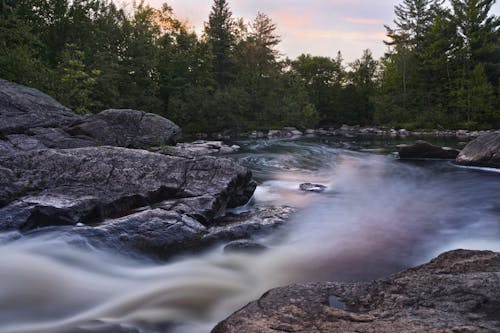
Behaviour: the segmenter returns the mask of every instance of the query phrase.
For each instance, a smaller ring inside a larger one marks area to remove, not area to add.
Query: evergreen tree
[[[60,82],[59,88],[56,95],[59,101],[70,108],[77,113],[85,114],[93,110],[94,105],[93,94],[95,93],[96,81],[96,77],[101,73],[97,70],[89,71],[85,66],[85,53],[77,48],[76,44],[67,44],[62,56],[62,60],[58,67]]]
[[[482,118],[474,113],[491,113],[487,110],[489,103],[480,103],[478,99],[472,97],[478,94],[478,90],[483,91],[480,95],[489,90],[485,84],[497,87],[500,77],[500,45],[498,37],[498,29],[500,22],[497,17],[490,15],[491,8],[495,1],[491,0],[452,0],[453,16],[453,21],[456,31],[456,37],[459,47],[455,49],[453,54],[455,63],[453,95],[456,100],[454,104],[456,111],[461,119],[470,123]],[[478,105],[483,105],[486,110],[478,110]],[[483,82],[483,71],[488,82]]]
[[[371,51],[367,49],[363,51],[363,54],[361,58],[356,60],[349,65],[351,70],[348,74],[349,84],[346,90],[350,93],[349,102],[353,107],[353,111],[350,118],[350,123],[361,124],[369,124],[373,122],[374,106],[372,100],[376,90],[376,79],[378,67],[378,62],[373,57]]]
[[[232,51],[235,45],[234,24],[229,6],[226,0],[214,0],[208,23],[205,25],[205,34],[212,51],[214,76],[217,83],[220,88],[226,88],[233,78],[233,71]]]

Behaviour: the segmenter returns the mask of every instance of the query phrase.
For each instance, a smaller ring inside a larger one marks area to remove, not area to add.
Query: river
[[[249,255],[223,253],[222,245],[197,255],[178,257],[164,264],[141,261],[117,254],[74,247],[71,240],[54,234],[13,239],[10,234],[0,234],[0,333],[156,332],[207,333],[219,321],[271,288],[297,282],[332,280],[351,281],[364,281],[389,275],[402,269],[423,263],[444,251],[458,248],[500,250],[500,174],[498,170],[460,167],[448,161],[399,161],[393,153],[397,139],[330,138],[316,139],[241,141],[242,151],[230,156],[252,169],[259,185],[250,206],[291,205],[299,209],[286,226],[274,234],[261,237],[258,241],[270,248],[265,253]],[[298,190],[300,183],[318,183],[327,186],[325,193],[306,193]],[[446,144],[458,147],[461,143],[449,139]]]

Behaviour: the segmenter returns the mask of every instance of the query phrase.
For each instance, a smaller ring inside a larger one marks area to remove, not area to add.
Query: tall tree
[[[421,113],[428,107],[429,103],[426,95],[429,89],[425,75],[425,65],[424,46],[427,42],[428,36],[436,20],[441,12],[443,0],[405,0],[400,4],[395,6],[395,14],[394,27],[386,26],[388,40],[384,42],[390,49],[383,64],[387,65],[385,71],[392,71],[392,73],[386,73],[385,78],[390,79],[384,83],[383,94],[389,95],[378,99],[386,102],[391,101],[391,107],[398,110],[386,110],[390,113],[403,115],[406,121],[418,118]]]
[[[457,100],[455,104],[458,112],[467,123],[482,118],[475,115],[475,113],[485,113],[478,110],[478,98],[473,97],[480,91],[489,91],[487,84],[498,87],[500,76],[500,43],[499,34],[500,20],[489,12],[496,0],[452,0],[453,16],[453,22],[455,26],[459,47],[454,50],[454,59],[456,65],[454,95]],[[483,78],[486,78],[487,82],[480,82]]]
[[[353,106],[352,114],[349,121],[358,124],[369,124],[373,122],[374,107],[372,99],[376,90],[376,78],[379,64],[373,57],[371,51],[367,49],[363,51],[362,57],[349,64],[351,71],[347,74],[349,81],[349,85],[345,88],[352,93],[351,94],[349,103]]]
[[[229,6],[226,0],[214,0],[208,22],[205,27],[205,33],[213,55],[213,65],[215,80],[220,88],[225,88],[233,78],[233,71],[232,51],[235,45],[234,22]]]

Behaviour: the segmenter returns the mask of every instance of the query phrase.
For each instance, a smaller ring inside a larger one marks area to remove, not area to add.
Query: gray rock
[[[68,133],[62,128],[31,128],[26,133],[38,141],[43,145],[48,148],[57,148],[64,149],[77,148],[97,146],[97,142],[91,138],[86,136],[73,136]]]
[[[446,147],[441,147],[433,145],[425,141],[418,140],[415,144],[409,145],[399,145],[396,147],[400,158],[403,159],[421,158],[440,159],[454,159],[458,156],[459,152],[458,150]]]
[[[170,206],[165,203],[151,207],[145,207],[131,211],[125,216],[109,219],[96,224],[87,224],[79,223],[74,226],[36,229],[25,233],[27,235],[50,233],[52,237],[62,237],[68,243],[83,246],[91,246],[133,256],[163,259],[188,251],[195,251],[224,242],[236,240],[240,243],[256,244],[254,242],[241,239],[254,237],[261,234],[266,234],[284,224],[293,210],[288,207],[259,208],[255,212],[216,219],[218,226],[209,227],[196,216],[178,206]],[[24,210],[13,209],[13,219],[23,217],[14,215]],[[251,250],[249,245],[246,249]]]
[[[61,128],[70,125],[81,118],[59,103],[51,97],[35,89],[26,87],[15,83],[0,79],[0,135],[17,134],[21,134],[31,128],[40,127],[52,127]]]
[[[300,184],[299,188],[301,191],[310,192],[320,193],[324,192],[327,188],[326,186],[320,184],[304,183],[302,184]]]
[[[403,332],[430,332],[437,333],[460,332],[500,332],[500,253],[458,250],[443,254],[426,265],[411,269],[395,275],[388,279],[367,283],[322,283],[294,285],[269,291],[257,301],[251,303],[235,313],[215,327],[211,333],[231,333],[320,332],[398,333]]]
[[[123,109],[124,110],[110,109],[87,117],[77,124],[73,125],[68,131],[71,135],[80,135],[87,136],[95,140],[101,145],[106,145],[131,148],[137,148],[141,149],[173,143],[179,139],[181,134],[180,128],[175,124],[169,120],[158,115],[135,110]]]
[[[16,150],[15,148],[10,142],[6,141],[0,139],[0,156],[10,154],[15,152]]]
[[[11,144],[14,149],[24,151],[40,149],[48,148],[45,145],[35,138],[28,136],[24,134],[13,134],[11,135],[7,135],[6,137],[7,141]]]
[[[192,157],[210,155],[227,154],[236,152],[241,148],[237,145],[230,146],[225,144],[221,141],[209,141],[200,140],[190,143],[178,143],[174,146],[166,146],[155,148],[149,149],[152,151],[157,152],[168,155],[187,157]]]
[[[0,202],[4,207],[0,209],[0,229],[5,230],[21,229],[26,230],[51,225],[86,223],[95,223],[114,216],[122,216],[137,208],[160,203],[165,201],[180,200],[186,205],[196,205],[196,209],[191,210],[192,215],[203,216],[209,221],[225,208],[242,205],[250,199],[256,186],[252,180],[250,171],[227,159],[219,159],[208,157],[188,159],[151,153],[146,151],[112,147],[90,147],[77,149],[57,150],[52,149],[24,152],[0,157]],[[14,225],[11,217],[13,209],[19,214],[23,213],[25,217],[16,219]]]
[[[223,251],[226,253],[258,253],[262,252],[267,249],[267,247],[261,244],[247,240],[237,240],[229,243],[224,247]]]
[[[268,234],[280,227],[287,222],[295,211],[294,208],[287,206],[279,206],[277,207],[259,207],[252,211],[239,214],[228,214],[216,220],[216,225],[209,228],[209,233],[203,236],[203,240],[208,243],[212,243],[220,241],[229,241],[243,239],[250,239],[256,235],[264,233]]]
[[[93,246],[110,249],[123,253],[146,255],[161,258],[165,258],[184,250],[194,250],[204,245],[200,241],[202,235],[207,232],[207,228],[192,217],[172,211],[157,208],[146,210],[120,218],[108,220],[96,226],[86,226],[73,228],[70,233],[74,237],[79,235],[85,237]]]
[[[479,137],[471,142],[461,151],[456,160],[457,163],[463,165],[480,166],[500,168],[500,131],[486,134]]]

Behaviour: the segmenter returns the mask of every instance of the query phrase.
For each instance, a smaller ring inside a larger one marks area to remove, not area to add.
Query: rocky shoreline
[[[167,258],[182,251],[190,251],[222,242],[251,238],[282,223],[291,214],[287,208],[271,207],[258,209],[236,223],[223,219],[226,209],[241,206],[249,201],[256,187],[251,171],[231,160],[209,156],[238,150],[237,146],[228,147],[221,142],[200,142],[174,145],[181,135],[181,129],[170,121],[157,115],[135,110],[107,110],[95,115],[79,116],[39,91],[0,79],[0,231],[12,233],[14,239],[27,235],[45,233],[65,234],[75,242],[113,250],[130,255],[144,255],[156,258]],[[268,219],[263,222],[267,211]]]
[[[350,283],[328,282],[311,284],[293,285],[272,290],[266,293],[258,300],[247,305],[216,326],[211,333],[224,333],[333,332],[381,333],[420,332],[447,333],[458,332],[477,333],[500,332],[500,253],[458,250],[442,254],[427,264],[398,273],[389,278],[367,283]]]
[[[238,214],[228,214],[228,209],[244,205],[252,198],[256,185],[250,170],[227,158],[211,156],[237,151],[238,146],[228,146],[220,141],[198,141],[188,144],[179,142],[181,129],[170,121],[157,115],[135,110],[106,110],[96,115],[78,116],[42,92],[0,79],[0,232],[10,232],[10,240],[42,233],[55,233],[80,246],[91,246],[115,251],[130,256],[143,256],[162,260],[185,251],[192,251],[216,244],[228,244],[227,251],[265,251],[263,247],[251,240],[260,233],[268,233],[285,223],[295,211],[292,207],[257,207]],[[385,280],[354,284],[334,282],[289,286],[270,291],[259,300],[251,303],[218,325],[212,332],[372,332],[500,332],[500,254],[491,252],[453,251],[442,255],[427,264],[395,275]],[[300,131],[292,127],[277,131],[244,133],[247,138],[283,138],[311,135],[329,136],[384,135],[403,137],[425,135],[476,138],[461,151],[435,146],[422,142],[398,147],[400,158],[436,158],[455,159],[458,164],[500,168],[500,131],[474,132],[460,131],[411,132],[404,130],[368,128],[344,126],[338,129]],[[317,184],[302,184],[302,191],[322,192],[325,188]],[[231,133],[222,133],[215,136],[224,138]]]
[[[378,127],[366,127],[357,125],[353,126],[344,125],[339,128],[330,128],[308,129],[301,130],[294,127],[288,127],[276,130],[277,129],[259,131],[241,132],[230,131],[211,133],[196,133],[195,137],[202,139],[214,138],[220,140],[224,139],[227,140],[238,138],[261,139],[286,138],[315,137],[333,137],[337,136],[342,137],[370,136],[389,137],[398,137],[402,138],[411,137],[453,137],[466,139],[470,139],[494,132],[494,130],[437,130],[412,130]]]

